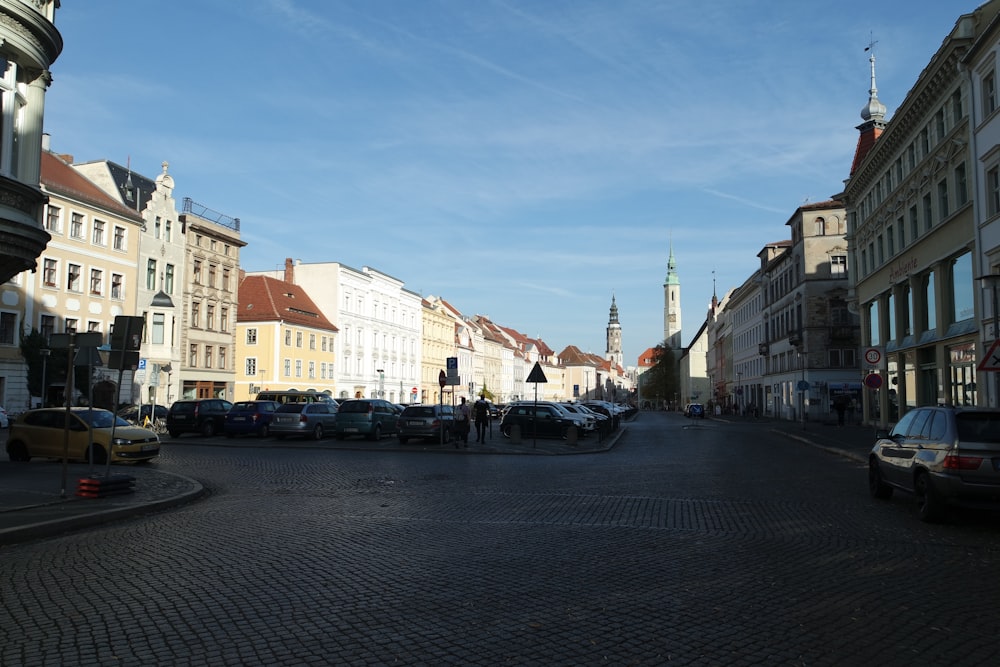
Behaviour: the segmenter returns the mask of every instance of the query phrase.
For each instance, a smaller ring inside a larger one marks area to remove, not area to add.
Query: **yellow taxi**
[[[112,462],[128,462],[147,461],[159,455],[160,439],[154,431],[133,425],[107,410],[75,406],[68,411],[64,408],[43,408],[26,412],[11,424],[6,453],[11,461],[28,461],[33,457],[61,459],[64,455],[68,419],[68,459],[106,464],[109,451]]]

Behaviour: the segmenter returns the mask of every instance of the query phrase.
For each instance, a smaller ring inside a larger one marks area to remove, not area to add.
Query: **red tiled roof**
[[[239,286],[239,307],[237,313],[237,322],[265,322],[282,321],[297,325],[335,332],[339,331],[318,308],[302,287],[268,276],[249,275],[244,277]]]
[[[883,131],[882,127],[875,126],[860,133],[855,155],[851,166],[850,175],[853,175],[860,164],[868,154]]]
[[[131,219],[137,222],[142,222],[141,213],[125,206],[75,169],[68,163],[53,153],[42,150],[41,157],[40,182],[48,192],[79,200],[117,215]]]

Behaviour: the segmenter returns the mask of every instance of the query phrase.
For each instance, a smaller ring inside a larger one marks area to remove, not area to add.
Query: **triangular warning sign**
[[[1000,371],[1000,339],[996,339],[991,345],[977,367],[977,371]]]
[[[527,382],[534,383],[547,383],[546,377],[538,361],[536,362],[527,379]]]

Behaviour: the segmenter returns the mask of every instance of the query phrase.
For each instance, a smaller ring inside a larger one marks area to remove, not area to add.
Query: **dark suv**
[[[224,431],[226,415],[233,405],[228,401],[214,398],[179,400],[171,405],[167,415],[167,430],[171,437],[178,438],[182,433],[189,432],[198,433],[205,437],[209,437]]]
[[[399,441],[404,445],[410,438],[419,438],[447,443],[451,441],[454,424],[454,413],[451,405],[412,405],[406,406],[399,418],[397,427]]]

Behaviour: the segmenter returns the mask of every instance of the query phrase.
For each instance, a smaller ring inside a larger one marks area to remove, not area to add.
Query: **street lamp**
[[[384,395],[384,369],[377,369],[376,371],[379,375],[379,380],[378,397],[383,399]]]
[[[741,383],[742,373],[741,371],[736,371],[737,379],[736,395],[737,411],[738,414],[742,414],[742,404],[741,397],[743,392]]]

